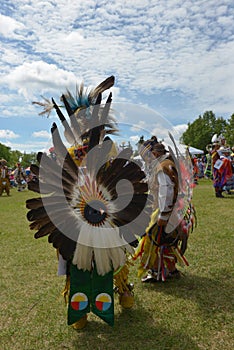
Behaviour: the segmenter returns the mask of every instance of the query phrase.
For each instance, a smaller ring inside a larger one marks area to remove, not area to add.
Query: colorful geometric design
[[[105,311],[109,309],[112,303],[112,300],[110,295],[106,293],[101,293],[97,295],[95,302],[95,304],[98,310],[103,311]]]
[[[75,310],[84,310],[88,305],[88,298],[84,293],[78,292],[73,295],[71,299],[71,307]]]

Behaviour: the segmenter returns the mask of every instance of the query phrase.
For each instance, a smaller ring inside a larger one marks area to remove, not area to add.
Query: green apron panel
[[[114,307],[113,284],[113,270],[103,276],[97,274],[96,266],[92,272],[92,277],[91,281],[92,287],[92,291],[91,302],[92,312],[98,316],[102,319],[107,323],[112,326],[114,325]]]
[[[83,316],[91,311],[110,325],[113,326],[114,322],[114,307],[113,284],[113,270],[103,276],[98,275],[95,264],[91,272],[87,271],[79,270],[75,265],[71,264],[70,271],[70,289],[68,311],[68,326],[76,322],[83,317]]]
[[[90,276],[90,272],[77,269],[76,265],[71,264],[70,271],[70,291],[69,295],[68,316],[68,326],[76,322],[89,312],[90,312],[90,301],[91,289]]]

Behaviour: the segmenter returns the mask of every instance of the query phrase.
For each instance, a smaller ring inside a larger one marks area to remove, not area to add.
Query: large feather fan
[[[27,200],[26,205],[29,210],[27,216],[32,230],[36,230],[35,238],[47,236],[49,241],[59,252],[66,261],[72,259],[73,263],[80,269],[91,270],[93,259],[96,264],[98,273],[102,275],[125,264],[126,256],[126,251],[133,252],[132,246],[137,237],[144,233],[149,221],[151,206],[151,201],[148,195],[148,187],[145,181],[145,174],[137,164],[131,160],[132,152],[129,148],[123,150],[114,159],[111,154],[111,150],[114,146],[113,141],[104,137],[108,133],[113,133],[117,130],[115,121],[110,114],[110,108],[112,97],[110,92],[105,104],[101,105],[103,91],[110,88],[114,83],[114,78],[112,75],[99,85],[88,94],[84,93],[82,84],[75,97],[68,91],[62,96],[63,106],[66,110],[70,120],[70,126],[60,108],[53,99],[51,103],[63,125],[67,141],[73,146],[85,139],[86,155],[77,162],[68,151],[61,138],[56,124],[54,123],[51,129],[53,144],[56,155],[56,160],[51,158],[45,153],[38,153],[37,159],[39,165],[32,165],[31,170],[37,177],[28,184],[29,189],[42,195],[40,197]],[[49,102],[46,98],[47,103],[36,103],[44,107],[44,112],[49,112]]]

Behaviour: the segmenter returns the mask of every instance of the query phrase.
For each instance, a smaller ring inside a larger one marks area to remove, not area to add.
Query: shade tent
[[[177,146],[180,152],[184,155],[187,148],[189,149],[189,153],[192,155],[199,155],[204,154],[204,151],[196,148],[194,147],[189,146],[189,147],[185,145],[181,144],[177,144]],[[133,158],[135,160],[142,160],[142,157],[139,155],[138,155]],[[166,144],[166,149],[168,149],[167,145]],[[173,151],[174,151],[174,147],[172,146]]]
[[[199,155],[204,154],[204,151],[191,146],[188,147],[188,146],[181,144],[180,143],[179,148],[182,153],[186,151],[185,150],[188,148],[189,149],[189,153],[192,155]]]
[[[203,154],[204,154],[204,151],[193,147],[189,147],[189,150],[190,154],[196,155]]]

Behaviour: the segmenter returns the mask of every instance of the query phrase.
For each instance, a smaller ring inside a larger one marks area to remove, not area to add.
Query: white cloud
[[[175,132],[179,135],[179,137],[187,130],[188,126],[187,124],[180,124],[173,127],[173,128]]]
[[[46,91],[54,90],[63,86],[65,88],[71,85],[72,81],[75,86],[76,78],[74,74],[70,72],[65,71],[52,64],[48,64],[42,61],[35,61],[37,62],[29,63],[27,62],[17,67],[5,77],[5,83],[9,85],[10,88],[15,89],[19,88],[19,93],[21,93],[26,97],[33,96],[33,94],[40,89],[42,93]]]
[[[19,135],[14,133],[13,131],[9,130],[0,130],[0,138],[3,139],[9,140],[10,139],[14,139],[19,137]]]
[[[48,131],[42,130],[41,131],[33,132],[32,136],[36,138],[43,138],[50,139],[51,137],[51,135]]]
[[[23,52],[17,52],[15,51],[11,48],[7,47],[3,47],[2,49],[1,58],[2,62],[4,62],[5,66],[10,66],[11,68],[13,64],[14,66],[18,65],[21,65],[22,61],[24,61],[27,57],[27,55]]]
[[[11,99],[11,95],[7,94],[1,94],[1,103],[8,103]]]
[[[28,141],[24,143],[15,143],[8,141],[3,143],[5,144],[4,145],[11,148],[11,150],[17,150],[23,153],[26,152],[26,153],[43,152],[48,152],[48,151],[51,146],[52,145],[47,142],[30,142]]]
[[[130,136],[130,141],[136,144],[139,140],[141,136],[137,135],[132,135],[134,136]]]
[[[5,99],[1,99],[0,116],[15,116],[24,117],[33,113],[33,108],[27,103],[33,98],[38,100],[41,95],[57,97],[68,87],[73,91],[75,84],[83,81],[89,86],[93,86],[112,74],[116,75],[116,82],[112,99],[148,105],[153,109],[159,106],[164,115],[172,116],[177,123],[188,121],[208,109],[220,114],[232,114],[234,110],[234,68],[233,57],[234,53],[233,20],[234,15],[232,0],[215,0],[211,1],[197,0],[152,1],[146,0],[136,0],[133,5],[131,1],[122,0],[107,2],[98,2],[94,0],[65,2],[65,0],[28,2],[20,0],[3,0],[2,9],[10,8],[0,18],[0,32],[3,38],[0,49],[0,93]],[[145,129],[157,131],[150,115],[145,118],[133,115],[130,122],[137,125],[139,121],[145,121]],[[120,113],[120,120],[127,120],[128,116]],[[178,98],[176,102],[171,102],[175,93]],[[33,133],[32,125],[29,135]]]
[[[137,123],[139,124],[133,124],[133,126],[129,129],[132,131],[134,131],[138,132],[142,129],[145,129],[146,127],[146,122],[141,120]]]
[[[5,37],[9,38],[13,38],[22,39],[23,37],[18,34],[17,31],[22,31],[20,30],[24,29],[24,25],[20,22],[10,17],[0,14],[0,34],[1,34]]]

